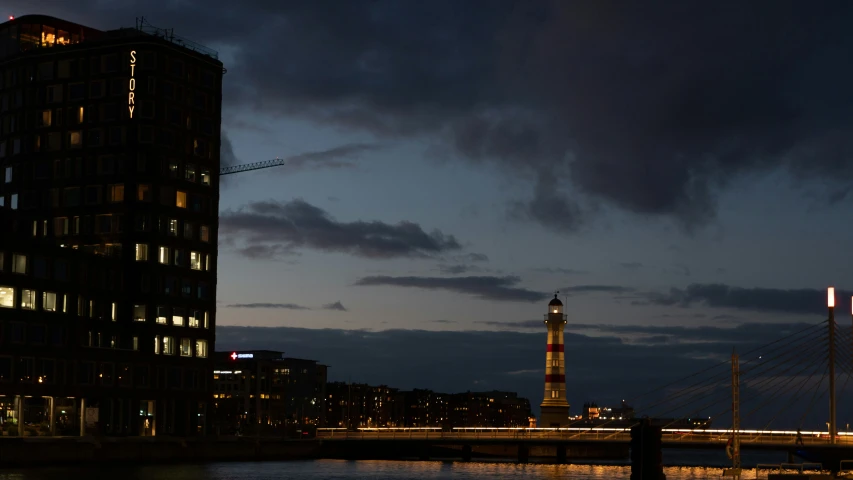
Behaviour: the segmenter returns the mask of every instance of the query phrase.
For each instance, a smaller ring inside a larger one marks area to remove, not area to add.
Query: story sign
[[[136,51],[132,50],[130,53],[130,76],[129,80],[128,101],[129,118],[133,119],[133,113],[135,106],[135,92],[136,82],[135,77],[136,55]]]

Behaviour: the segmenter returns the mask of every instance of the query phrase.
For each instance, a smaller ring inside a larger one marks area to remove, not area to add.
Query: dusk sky
[[[567,309],[567,387],[573,414],[586,399],[609,404],[725,357],[733,347],[760,344],[825,318],[825,287],[853,290],[853,225],[850,213],[853,182],[853,37],[848,33],[853,6],[850,2],[602,2],[470,0],[427,1],[141,0],[3,0],[7,15],[47,14],[104,30],[134,26],[136,16],[219,51],[225,66],[222,165],[288,158],[288,166],[223,177],[218,290],[218,349],[270,348],[330,364],[329,379],[445,390],[512,390],[541,403],[547,302],[557,289]],[[850,293],[839,293],[840,326],[850,330]]]

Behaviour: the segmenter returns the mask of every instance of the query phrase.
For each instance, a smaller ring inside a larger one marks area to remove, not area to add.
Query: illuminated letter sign
[[[128,100],[129,118],[133,119],[133,113],[135,105],[135,88],[136,84],[135,77],[136,51],[134,50],[130,52],[130,76],[129,83]]]
[[[233,359],[231,360],[244,359],[252,359],[254,354],[250,353],[241,353],[231,352],[233,353],[229,356]]]

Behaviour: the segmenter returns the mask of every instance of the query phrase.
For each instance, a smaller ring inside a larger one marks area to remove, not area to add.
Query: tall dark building
[[[0,421],[10,433],[25,434],[88,432],[118,435],[192,435],[205,432],[212,396],[219,182],[222,66],[215,52],[161,30],[137,22],[137,27],[104,32],[47,16],[23,16],[0,25],[0,345]]]

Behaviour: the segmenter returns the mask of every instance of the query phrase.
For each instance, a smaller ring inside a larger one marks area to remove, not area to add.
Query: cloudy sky
[[[218,50],[225,65],[222,158],[227,165],[287,157],[288,166],[227,177],[222,189],[218,299],[221,348],[266,346],[328,362],[332,379],[461,390],[487,388],[517,390],[539,403],[545,336],[541,319],[551,292],[558,289],[566,304],[574,345],[568,363],[583,363],[584,374],[568,369],[570,400],[575,406],[590,398],[608,402],[631,396],[645,382],[661,381],[740,342],[770,342],[789,324],[822,320],[825,286],[853,287],[853,264],[845,253],[853,242],[849,213],[853,171],[853,69],[850,65],[852,4],[848,2],[716,2],[700,4],[481,0],[388,1],[170,0],[4,0],[8,15],[43,13],[102,29],[133,26],[137,16]],[[374,351],[380,347],[389,352],[416,352],[418,358],[406,359]],[[851,296],[839,295],[846,327]]]

